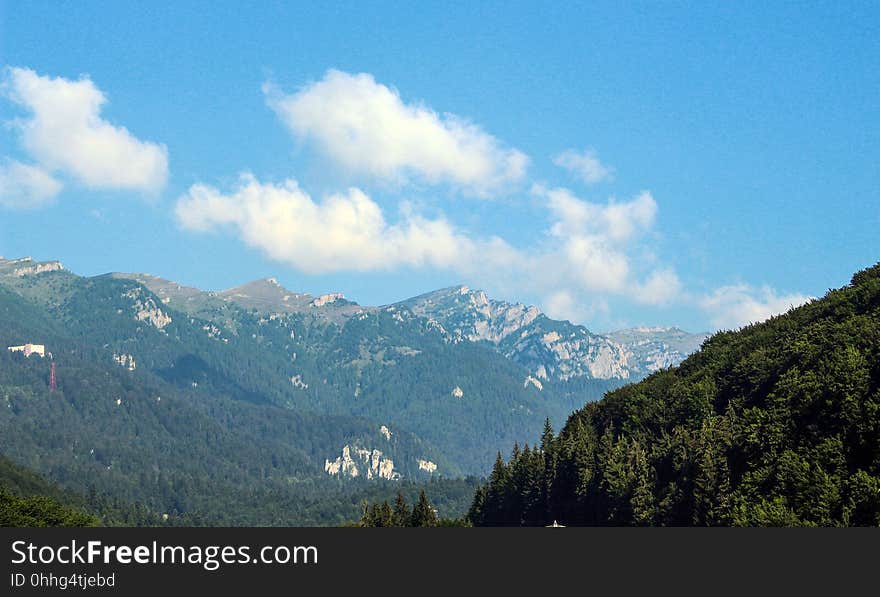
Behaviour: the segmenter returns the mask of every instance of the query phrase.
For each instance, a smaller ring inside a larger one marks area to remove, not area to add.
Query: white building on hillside
[[[45,346],[41,344],[34,344],[28,343],[22,346],[11,346],[7,349],[12,352],[23,352],[26,357],[36,354],[41,357],[45,357]]]

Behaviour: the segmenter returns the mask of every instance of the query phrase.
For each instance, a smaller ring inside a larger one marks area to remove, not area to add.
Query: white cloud
[[[643,283],[635,283],[634,288],[633,299],[637,302],[649,305],[666,305],[671,303],[682,296],[682,284],[676,272],[671,267],[653,271]]]
[[[761,322],[773,316],[787,312],[790,308],[802,305],[812,298],[798,293],[781,295],[771,288],[766,286],[757,289],[745,284],[739,284],[720,287],[710,294],[699,298],[699,306],[710,315],[712,324],[719,329],[735,329],[753,323]]]
[[[22,163],[8,158],[4,163],[0,164],[0,206],[15,209],[30,209],[43,206],[51,201],[62,189],[62,184],[39,167]]]
[[[536,189],[536,193],[545,198],[549,220],[544,240],[530,247],[516,247],[498,237],[476,237],[458,229],[443,217],[428,220],[404,206],[397,222],[389,222],[378,204],[357,188],[316,201],[292,179],[280,184],[262,183],[250,174],[243,174],[237,187],[226,193],[208,185],[196,184],[177,200],[176,217],[183,228],[198,231],[227,229],[268,256],[310,274],[349,271],[395,270],[404,267],[428,267],[449,270],[492,291],[510,295],[532,294],[544,298],[543,304],[552,315],[578,321],[608,311],[609,296],[626,296],[635,301],[650,304],[667,304],[680,294],[680,281],[669,267],[654,270],[632,260],[636,240],[652,227],[657,203],[645,192],[628,201],[599,204],[582,201],[563,189]]]
[[[622,202],[613,201],[603,204],[588,202],[574,196],[569,190],[560,188],[549,189],[536,184],[532,193],[545,198],[551,222],[548,234],[550,243],[544,248],[546,265],[562,271],[563,276],[553,284],[575,282],[580,290],[617,293],[629,292],[639,286],[633,278],[633,269],[630,253],[638,237],[652,228],[658,208],[649,192],[642,192],[631,200]],[[662,275],[654,273],[654,279],[640,292],[641,297],[648,293],[657,294],[661,289],[668,294],[674,272],[667,270]]]
[[[609,244],[604,237],[593,235],[576,235],[562,239],[562,254],[574,280],[587,290],[613,292],[619,292],[623,290],[630,273],[630,264],[626,254]]]
[[[584,322],[593,318],[598,314],[606,315],[610,313],[610,308],[606,298],[595,298],[591,299],[582,295],[576,297],[573,292],[566,290],[560,290],[545,296],[542,302],[544,312],[553,319],[568,320],[574,322]]]
[[[578,321],[609,313],[608,300],[613,297],[651,305],[666,305],[683,298],[682,285],[673,268],[641,260],[639,250],[655,223],[657,204],[649,192],[642,192],[628,201],[589,202],[574,196],[569,190],[535,185],[531,192],[544,200],[548,221],[543,241],[529,247],[514,247],[499,238],[490,243],[472,239],[473,259],[463,252],[461,263],[454,264],[457,271],[475,282],[512,295],[532,294],[542,297],[541,304],[551,316]]]
[[[268,104],[297,138],[312,141],[320,151],[349,171],[400,183],[411,177],[430,183],[448,183],[478,195],[489,195],[523,179],[529,159],[520,151],[502,146],[500,141],[477,126],[453,114],[439,114],[424,105],[404,102],[396,90],[376,82],[371,74],[353,74],[330,69],[320,81],[308,85],[296,93],[286,95],[272,85],[264,85]]]
[[[613,176],[613,169],[601,163],[597,156],[595,151],[590,149],[580,152],[570,149],[555,156],[553,160],[554,164],[569,171],[587,184],[595,184],[604,181],[610,180]]]
[[[459,235],[445,219],[430,220],[408,213],[396,225],[387,222],[379,205],[358,189],[352,188],[345,193],[332,195],[317,203],[291,179],[279,185],[262,183],[250,174],[242,174],[238,188],[227,194],[207,185],[194,185],[177,201],[176,216],[184,228],[201,231],[230,226],[248,245],[258,248],[275,260],[285,262],[306,273],[323,273],[339,271],[368,271],[392,269],[402,266],[423,266],[450,267],[461,260],[462,252],[470,251],[471,241]]]
[[[30,112],[28,117],[15,120],[12,124],[19,134],[23,148],[46,170],[63,171],[89,188],[133,190],[155,192],[164,187],[168,174],[168,155],[164,145],[139,140],[123,127],[115,126],[101,118],[101,110],[107,100],[102,91],[87,77],[74,81],[59,77],[42,76],[27,68],[8,68],[5,74],[3,86],[4,95]]]
[[[657,205],[651,194],[645,191],[629,201],[624,202],[610,201],[605,205],[584,201],[574,196],[568,189],[560,188],[548,189],[540,185],[535,185],[532,193],[546,198],[548,208],[554,215],[557,221],[554,225],[553,232],[559,235],[591,233],[600,235],[613,243],[624,243],[636,235],[649,229],[653,226],[657,211]]]

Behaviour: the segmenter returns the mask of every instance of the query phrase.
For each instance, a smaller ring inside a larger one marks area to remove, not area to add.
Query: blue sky
[[[78,274],[141,270],[200,287],[217,290],[269,275],[296,291],[339,291],[364,304],[383,304],[457,282],[483,288],[499,298],[528,302],[598,330],[634,325],[677,325],[693,331],[741,325],[846,283],[853,272],[878,261],[880,161],[880,10],[876,3],[612,3],[419,3],[340,3],[321,8],[279,3],[173,3],[166,9],[123,3],[0,2],[0,62],[5,67],[0,110],[0,255],[58,259]]]

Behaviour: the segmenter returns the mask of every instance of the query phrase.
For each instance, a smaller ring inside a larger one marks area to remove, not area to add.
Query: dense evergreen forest
[[[879,265],[857,273],[847,286],[771,320],[735,331],[718,333],[678,367],[658,372],[641,382],[610,392],[603,400],[589,404],[571,416],[557,437],[547,423],[539,446],[515,446],[507,463],[499,454],[487,485],[478,489],[468,517],[476,525],[546,525],[556,520],[565,525],[656,525],[815,526],[880,525],[880,269]]]
[[[249,516],[252,526],[264,526],[267,519],[278,525],[346,525],[356,518],[358,511],[365,517],[369,503],[387,503],[396,495],[395,502],[421,504],[412,520],[412,526],[462,525],[465,519],[462,515],[478,484],[477,478],[459,480],[434,480],[426,483],[404,482],[360,483],[346,488],[326,487],[315,495],[276,492],[249,496],[255,503],[240,502],[237,516],[228,516],[226,524],[239,525]],[[221,508],[213,507],[202,512],[162,512],[143,502],[129,502],[107,493],[100,493],[93,487],[83,494],[62,487],[0,455],[0,526],[34,527],[61,526],[75,527],[82,526],[219,526]],[[426,491],[435,497],[436,505],[427,502]],[[296,503],[302,500],[307,502],[305,508]],[[437,512],[445,512],[445,517],[439,517]],[[222,496],[223,504],[230,498]]]
[[[446,518],[438,516],[438,510],[433,506],[424,490],[421,490],[417,500],[411,508],[406,497],[402,492],[397,494],[393,504],[386,500],[381,503],[364,504],[363,513],[358,525],[362,527],[395,528],[420,527],[461,527],[472,526],[468,518]]]
[[[159,301],[134,282],[104,278],[85,280],[61,271],[15,281],[15,291],[0,285],[0,338],[6,346],[38,340],[54,355],[43,358],[0,350],[0,454],[64,486],[83,510],[106,525],[334,525],[357,519],[364,501],[391,499],[399,491],[414,493],[427,485],[441,510],[451,517],[465,513],[477,479],[417,473],[416,457],[429,458],[451,471],[458,470],[416,436],[395,426],[389,438],[382,437],[378,423],[359,417],[317,413],[311,408],[293,408],[281,400],[281,378],[290,386],[280,363],[287,357],[258,358],[252,347],[260,343],[249,334],[238,342],[222,343],[204,332],[205,321],[193,322],[173,311],[176,321],[160,329],[132,317],[132,293],[143,292],[140,302]],[[324,459],[336,457],[344,445],[379,447],[405,476],[401,481],[333,478],[323,472]],[[113,360],[117,353],[136,353],[137,368],[133,370]],[[49,390],[50,363],[57,364],[57,390]],[[259,316],[243,314],[239,326],[258,325]],[[290,331],[279,327],[270,333],[290,337]],[[6,490],[17,499],[34,497]]]
[[[30,471],[16,465],[0,455],[0,526],[33,527],[60,526],[68,527],[95,526],[100,522],[97,518],[82,511],[84,504],[74,496],[68,494],[55,485]]]

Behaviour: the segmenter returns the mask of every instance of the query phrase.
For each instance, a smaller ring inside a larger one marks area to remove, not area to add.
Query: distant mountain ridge
[[[440,324],[451,341],[486,342],[493,345],[504,356],[526,367],[538,379],[567,380],[580,377],[594,379],[636,379],[661,368],[675,365],[699,347],[708,334],[691,334],[675,328],[636,328],[603,335],[591,332],[583,326],[549,318],[536,307],[492,299],[482,290],[472,290],[467,286],[455,286],[415,297],[397,304]]]
[[[351,317],[384,309],[406,309],[434,324],[449,342],[486,342],[505,357],[525,367],[536,379],[565,381],[573,378],[635,380],[662,368],[674,366],[699,347],[709,334],[692,334],[673,327],[642,327],[601,334],[593,333],[583,326],[548,318],[538,307],[492,299],[485,292],[462,285],[437,290],[383,307],[365,307],[347,299],[340,292],[316,296],[287,290],[273,278],[258,280],[221,292],[201,291],[146,274],[112,273],[113,277],[136,280],[176,307],[199,314],[208,306],[219,307],[223,302],[269,314],[299,313],[339,324]]]
[[[689,335],[670,330],[624,333],[620,342],[572,324],[549,319],[536,308],[490,299],[485,293],[458,286],[382,307],[364,307],[336,293],[314,296],[285,289],[272,279],[263,279],[222,292],[206,292],[146,274],[110,274],[88,278],[66,271],[59,262],[0,259],[0,344],[45,344],[58,366],[58,391],[48,395],[48,363],[2,351],[0,374],[1,453],[79,492],[91,484],[127,502],[144,501],[154,511],[176,510],[181,521],[197,511],[209,512],[212,520],[261,523],[262,512],[287,504],[284,520],[331,520],[340,515],[309,499],[348,487],[447,481],[487,473],[494,452],[515,442],[532,442],[546,417],[560,425],[572,411],[633,379],[658,362],[672,361]],[[214,503],[199,488],[210,485],[228,496],[260,491],[262,506],[244,511],[233,509],[234,500]]]

